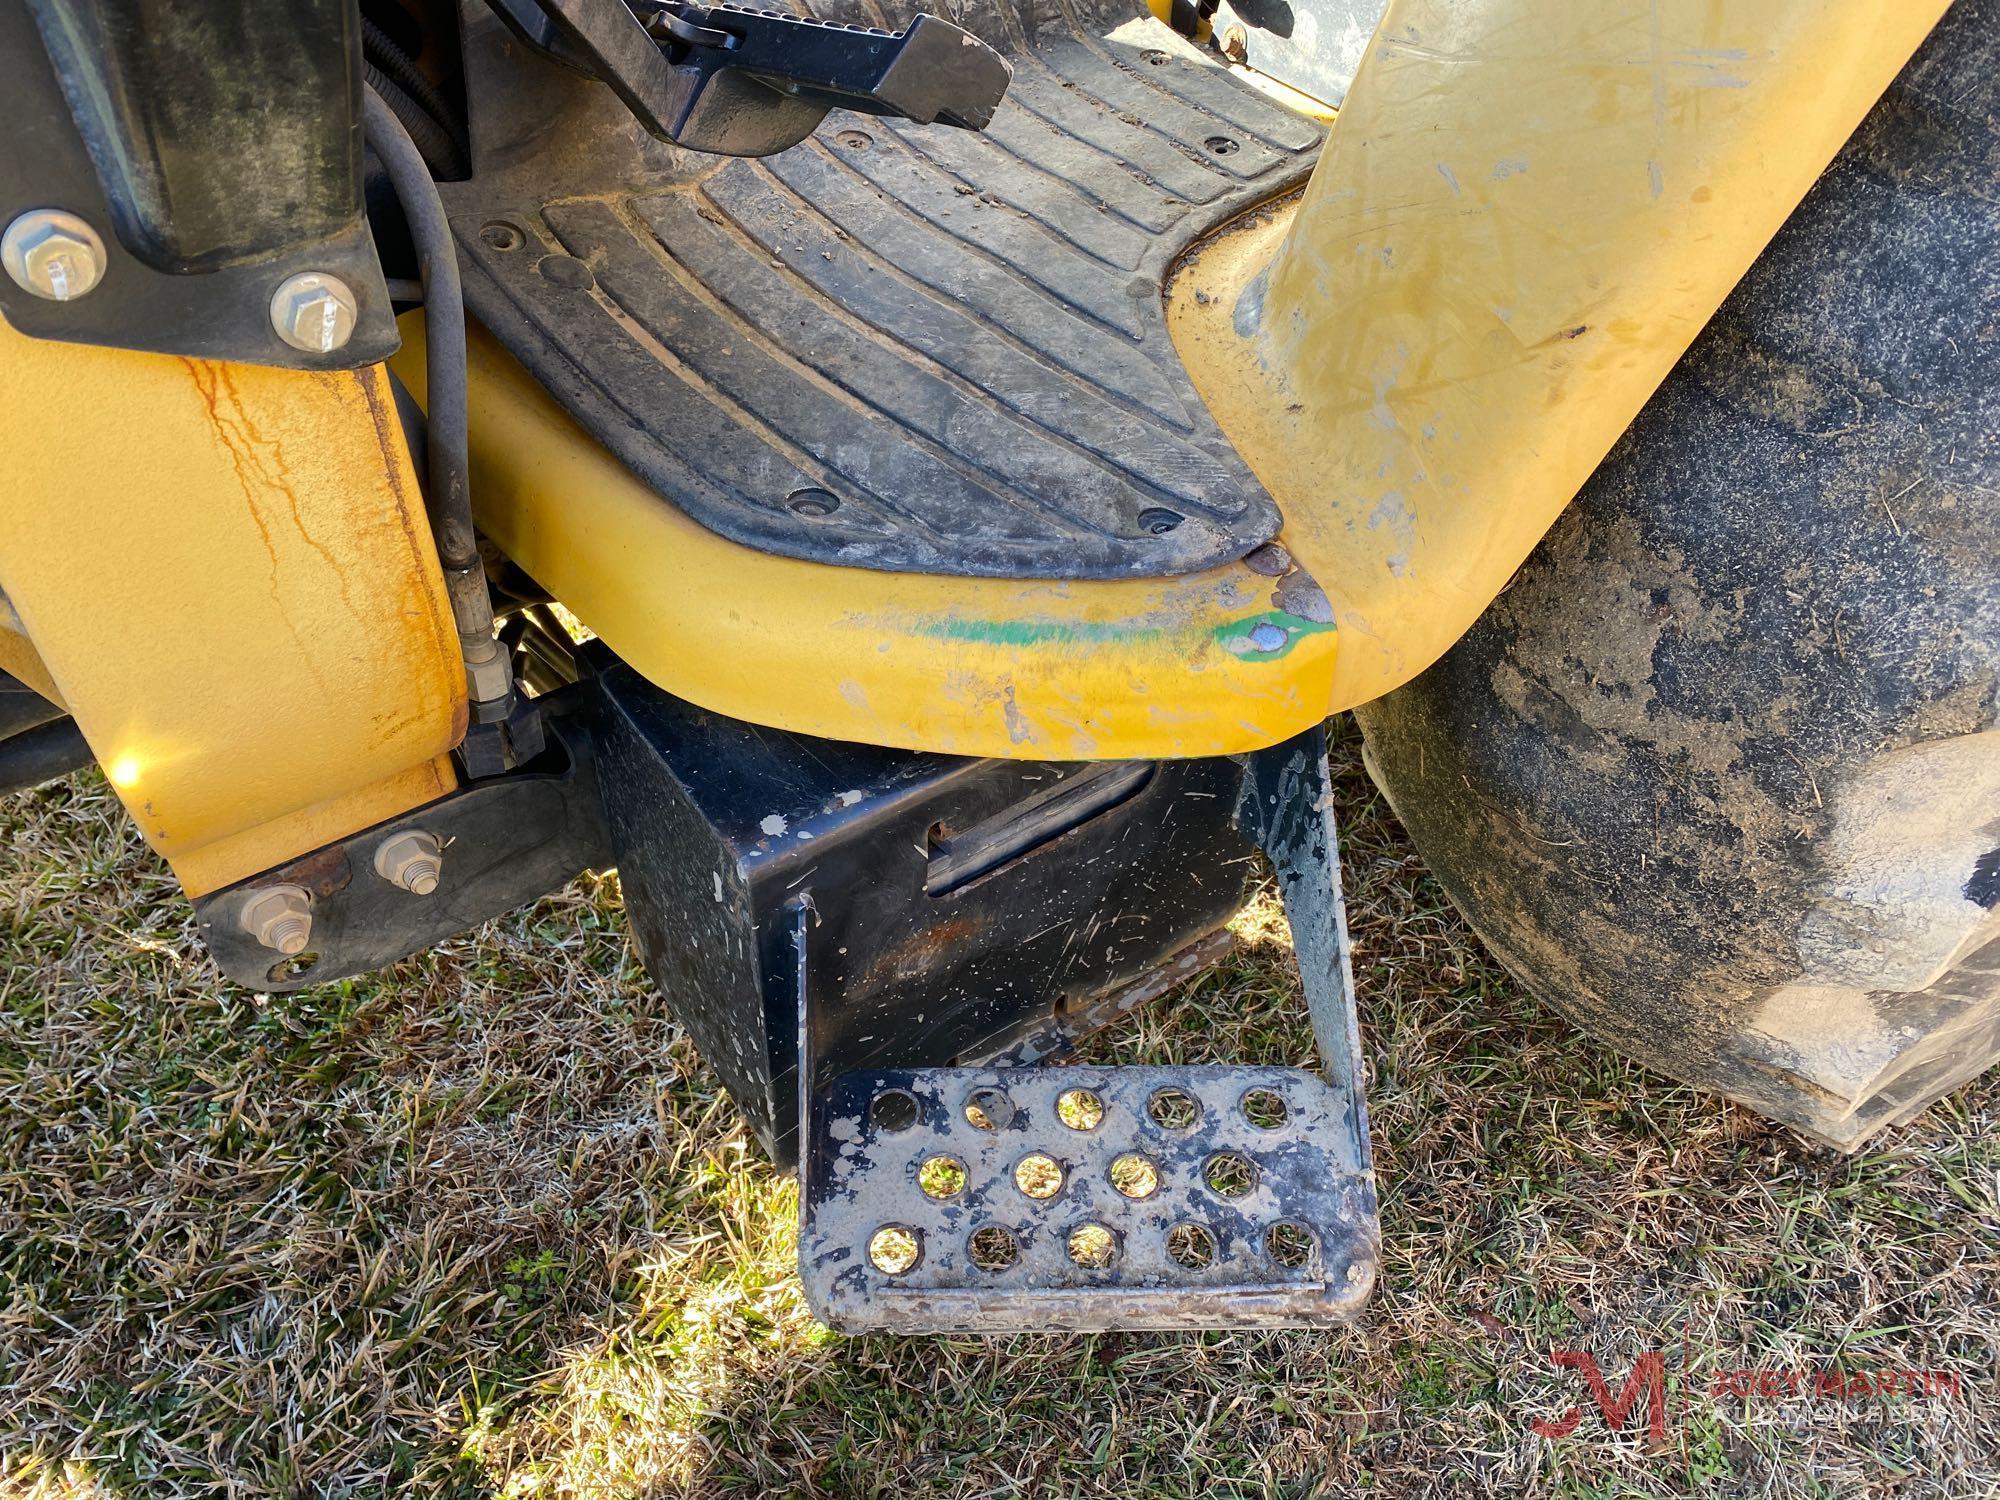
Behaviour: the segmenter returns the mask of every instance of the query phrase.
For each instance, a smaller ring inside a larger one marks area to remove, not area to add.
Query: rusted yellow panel
[[[473,496],[480,526],[650,681],[707,708],[754,722],[823,736],[944,752],[1024,758],[1170,757],[1231,753],[1279,741],[1321,719],[1336,655],[1334,631],[1297,577],[1287,583],[1241,564],[1172,580],[1060,583],[951,578],[838,567],[769,555],[720,538],[663,501],[579,428],[491,338],[475,328],[470,341]],[[423,388],[422,321],[409,314],[396,370],[415,391]]]
[[[1254,214],[1199,253],[1171,290],[1169,324],[1199,391],[1286,514],[1283,540],[1332,597],[1343,641],[1327,708],[1363,703],[1410,678],[1447,649],[1495,596],[1942,13],[1942,0],[1391,0],[1297,213]]]
[[[383,371],[302,373],[30,340],[0,324],[0,585],[109,777],[146,835],[195,895],[407,808],[451,785],[439,759],[463,732],[465,685],[442,579]]]

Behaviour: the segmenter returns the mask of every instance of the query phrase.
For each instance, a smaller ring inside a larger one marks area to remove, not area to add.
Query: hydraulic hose
[[[506,650],[493,638],[494,614],[477,542],[469,495],[467,363],[464,304],[454,242],[444,208],[422,156],[407,130],[373,88],[364,90],[364,121],[368,140],[383,163],[403,209],[418,256],[426,309],[427,451],[428,499],[434,533],[467,668],[475,721],[487,722],[505,715],[514,691]]]
[[[380,26],[364,17],[361,22],[365,62],[387,77],[417,109],[452,142],[451,159],[458,165],[452,176],[463,176],[470,157],[461,120],[445,97],[410,57]],[[393,107],[397,99],[372,78],[371,82]],[[410,124],[410,116],[397,109],[406,126]],[[411,134],[418,135],[414,125]]]
[[[367,87],[380,96],[411,136],[432,176],[449,180],[462,179],[466,174],[466,165],[457,142],[444,125],[420,105],[389,75],[368,60],[364,60],[363,73]]]

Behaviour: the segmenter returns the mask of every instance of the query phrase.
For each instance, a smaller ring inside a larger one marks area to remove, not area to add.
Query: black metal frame
[[[593,739],[579,717],[590,706],[591,688],[586,683],[540,699],[548,744],[541,758],[513,773],[466,786],[432,803],[196,900],[196,914],[216,963],[228,978],[261,991],[290,991],[382,967],[559,888],[588,868],[609,866],[611,848],[598,790]],[[261,893],[284,886],[302,887],[312,898],[313,929],[306,952],[288,958],[264,946],[239,924],[243,909]],[[429,833],[444,846],[437,889],[422,896],[394,885],[374,870],[375,851],[388,840],[409,832]]]
[[[1226,921],[1240,906],[1258,856],[1236,817],[1243,768],[1227,759],[1145,763],[1060,763],[965,759],[814,739],[736,722],[670,697],[596,647],[580,681],[538,698],[550,742],[545,756],[195,901],[204,934],[225,976],[261,990],[289,991],[383,966],[557,888],[586,868],[619,867],[633,938],[648,968],[772,1155],[788,1165],[796,1152],[797,1020],[792,911],[804,902],[819,939],[810,980],[823,1060],[834,1070],[971,1061],[1027,1065],[1065,1054],[1079,1038],[1227,952]],[[286,958],[243,928],[243,912],[260,894],[289,885],[308,893],[313,921],[306,953]],[[418,896],[375,871],[376,850],[405,832],[429,833],[444,845],[438,889]]]
[[[175,172],[198,175],[204,200],[243,203],[246,230],[208,257],[178,257],[158,193],[136,186],[116,144],[96,125],[97,159],[75,117],[42,28],[83,29],[99,40],[126,7],[97,0],[0,0],[0,95],[8,109],[7,130],[0,134],[0,228],[31,209],[57,209],[78,215],[100,233],[108,262],[99,286],[70,302],[43,300],[0,276],[0,311],[15,330],[38,338],[304,369],[347,369],[378,363],[400,347],[391,304],[362,204],[359,109],[360,63],[358,22],[345,0],[279,6],[230,4],[223,0],[174,0],[175,24],[202,30],[217,56],[202,77],[175,78],[169,86],[266,124],[263,140],[245,139],[234,150],[198,152],[176,161]],[[332,273],[352,290],[358,307],[355,327],[345,346],[324,356],[293,349],[273,329],[269,303],[287,279],[304,272]],[[352,86],[335,100],[286,89],[284,78],[260,76],[248,62],[271,52],[308,54],[328,48],[347,57]],[[284,143],[323,134],[352,165],[349,172],[303,171]],[[273,229],[295,210],[296,220],[329,226],[304,239]],[[147,115],[146,101],[113,96],[99,113]],[[103,93],[100,80],[79,76],[71,94]]]
[[[983,130],[1004,96],[1012,71],[1010,64],[977,37],[932,15],[919,15],[905,31],[893,32],[723,3],[663,0],[629,6],[622,0],[491,0],[494,9],[521,40],[565,65],[609,84],[648,133],[691,150],[734,156],[767,156],[805,140],[832,107]]]

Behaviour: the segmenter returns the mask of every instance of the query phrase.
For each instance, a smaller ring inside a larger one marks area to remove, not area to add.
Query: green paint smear
[[[1157,627],[1138,627],[1114,622],[1074,624],[1029,620],[991,621],[950,618],[942,620],[923,620],[915,626],[916,633],[930,637],[1010,647],[1024,647],[1075,642],[1094,643],[1117,643],[1165,639],[1169,632]]]
[[[1078,624],[1028,620],[991,621],[954,618],[922,621],[915,626],[916,633],[934,638],[1016,648],[1073,644],[1131,644],[1169,640],[1175,633],[1156,626],[1137,626],[1114,622]],[[1279,609],[1236,619],[1210,629],[1208,636],[1236,656],[1247,661],[1277,661],[1283,659],[1305,636],[1334,631],[1333,623],[1313,621]],[[1261,624],[1277,625],[1288,633],[1284,645],[1275,651],[1260,650],[1251,643],[1250,635]]]

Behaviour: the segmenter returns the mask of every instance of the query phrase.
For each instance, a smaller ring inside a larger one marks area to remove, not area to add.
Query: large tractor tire
[[[1358,711],[1371,769],[1449,894],[1508,967],[1557,1008],[1629,1055],[1848,1149],[2000,1060],[2000,322],[2000,2],[1959,0],[1497,603],[1449,654],[1413,683]]]

